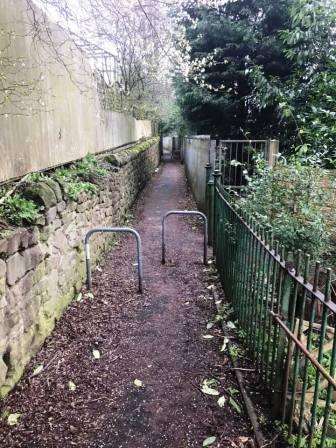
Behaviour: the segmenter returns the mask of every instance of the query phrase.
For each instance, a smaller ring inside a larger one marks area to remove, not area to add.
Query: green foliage
[[[75,162],[67,167],[60,167],[55,170],[54,175],[57,178],[75,179],[79,178],[85,181],[92,181],[97,178],[107,176],[108,172],[103,163],[97,159],[95,155],[89,154],[82,159]]]
[[[188,79],[176,79],[176,94],[181,113],[189,128],[196,133],[212,133],[226,138],[243,137],[247,134],[254,138],[280,138],[282,145],[282,153],[297,155],[303,164],[315,164],[336,168],[336,3],[332,0],[236,0],[214,8],[190,1],[185,3],[185,19],[181,21],[186,30],[186,37],[190,70]]]
[[[227,2],[217,8],[208,7],[195,2],[185,2],[185,19],[181,22],[186,31],[186,38],[190,51],[188,55],[192,69],[187,79],[177,79],[176,84],[177,100],[183,115],[190,127],[197,133],[212,133],[227,137],[242,137],[241,129],[252,132],[254,136],[271,136],[276,130],[276,108],[272,105],[265,111],[259,109],[252,95],[253,85],[245,69],[250,65],[261,65],[268,76],[277,76],[281,79],[287,77],[291,64],[283,52],[278,36],[279,31],[286,28],[289,20],[290,0],[239,0],[232,2]],[[210,63],[202,64],[208,58]]]
[[[173,103],[169,109],[166,115],[161,119],[160,126],[160,131],[164,134],[169,134],[175,132],[179,135],[185,135],[186,131],[185,122],[182,115],[180,107]]]
[[[29,175],[27,181],[28,182],[38,182],[43,181],[46,177],[44,173],[39,172],[35,172],[30,174]]]
[[[21,226],[27,224],[34,224],[40,215],[41,208],[39,207],[31,200],[26,199],[19,194],[14,194],[6,199],[4,203],[0,205],[0,215],[7,219],[12,224]]]
[[[305,164],[322,164],[328,167],[336,166],[336,53],[334,42],[336,37],[336,8],[333,2],[317,0],[293,0],[291,10],[291,19],[289,27],[279,34],[280,40],[286,58],[292,65],[292,69],[285,80],[278,77],[269,77],[261,66],[251,68],[248,72],[254,87],[253,92],[260,111],[276,105],[280,121],[281,138],[285,153],[296,153]]]
[[[108,172],[101,162],[92,154],[88,154],[88,155],[73,164],[73,169],[78,177],[83,179],[88,180],[94,177],[101,177],[106,176]]]
[[[251,179],[249,185],[246,197],[240,201],[242,208],[250,213],[265,228],[273,231],[274,239],[278,241],[291,251],[300,249],[316,258],[326,254],[329,243],[329,237],[323,215],[323,209],[327,196],[321,189],[321,171],[318,167],[304,166],[297,164],[289,164],[279,163],[275,168],[271,169],[263,165],[258,170],[258,174]]]
[[[66,197],[72,200],[77,200],[80,194],[83,193],[95,194],[97,190],[95,183],[99,178],[106,176],[108,172],[103,163],[97,159],[94,155],[89,154],[82,159],[72,164],[68,167],[61,167],[55,170],[53,176],[62,183]]]
[[[242,350],[239,346],[235,344],[231,344],[229,351],[230,351],[230,356],[232,357],[233,361],[237,361],[242,355],[243,351]]]
[[[94,194],[97,192],[97,186],[89,182],[72,181],[70,182],[65,184],[64,189],[65,193],[68,198],[73,200],[76,201],[81,193],[85,193]]]

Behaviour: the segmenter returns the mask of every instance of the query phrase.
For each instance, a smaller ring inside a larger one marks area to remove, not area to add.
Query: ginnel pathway
[[[235,447],[252,446],[250,425],[243,410],[239,413],[229,405],[220,408],[216,401],[218,397],[205,396],[199,389],[204,379],[217,378],[222,383],[217,388],[222,391],[237,387],[232,371],[223,365],[223,355],[220,351],[221,335],[210,340],[201,337],[207,332],[205,324],[214,317],[214,308],[207,285],[207,273],[202,261],[202,227],[190,219],[170,217],[168,225],[167,265],[161,266],[161,218],[167,210],[195,208],[187,189],[183,169],[179,163],[164,163],[140,196],[135,206],[132,225],[142,236],[144,259],[145,292],[142,296],[136,293],[137,286],[134,262],[134,242],[130,237],[121,238],[118,244],[105,259],[102,269],[93,275],[93,298],[83,291],[82,299],[71,304],[40,352],[32,361],[19,385],[1,404],[1,412],[4,417],[9,413],[20,413],[17,425],[9,427],[3,418],[0,424],[0,446],[8,448],[18,447],[31,448],[105,447],[114,448],[183,448],[200,447],[208,436],[217,436],[213,447]],[[34,376],[34,370],[42,364],[44,369]]]

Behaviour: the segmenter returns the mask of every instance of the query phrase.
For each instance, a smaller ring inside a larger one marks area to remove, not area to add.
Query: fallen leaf
[[[236,327],[236,326],[232,321],[228,321],[226,324],[228,328],[233,329],[237,328]]]
[[[78,294],[78,295],[76,299],[77,302],[81,302],[82,300],[82,293]]]
[[[100,359],[100,352],[97,350],[93,350],[92,353],[94,358],[96,359]]]
[[[91,299],[94,299],[94,295],[90,292],[88,294],[87,292],[87,297]]]
[[[204,394],[213,396],[217,396],[221,393],[215,389],[211,388],[205,383],[204,382],[201,388],[201,389]]]
[[[249,437],[240,436],[239,438],[238,436],[238,440],[243,443],[247,443],[250,439]]]
[[[229,339],[225,337],[223,343],[223,344],[220,351],[222,352],[225,351],[226,348],[229,341]]]
[[[214,325],[214,323],[213,322],[209,322],[206,327],[207,329],[211,329]]]
[[[225,404],[226,400],[225,396],[221,396],[218,400],[217,402],[220,407],[223,408]]]
[[[19,419],[21,415],[20,413],[12,413],[14,414],[9,414],[7,418],[7,423],[9,426],[13,426],[17,425]]]
[[[35,369],[32,374],[32,377],[39,375],[43,370],[44,368],[43,364],[42,364],[37,367]]]
[[[238,403],[231,397],[230,396],[229,401],[230,405],[239,413],[241,413],[241,409]]]
[[[211,339],[215,337],[213,335],[205,334],[207,335],[202,335],[202,338],[205,339]]]
[[[203,442],[202,446],[205,447],[212,445],[216,441],[216,437],[215,436],[211,436],[211,437],[206,438]]]
[[[138,388],[143,387],[143,382],[141,380],[135,379],[134,382],[135,386],[140,387]]]
[[[70,391],[75,391],[77,386],[76,385],[76,384],[71,381],[68,382],[68,387]]]

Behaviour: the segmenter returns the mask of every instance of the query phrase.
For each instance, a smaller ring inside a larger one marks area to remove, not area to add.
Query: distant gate
[[[221,182],[224,186],[230,187],[238,192],[247,184],[247,178],[255,172],[256,164],[259,159],[267,161],[269,165],[273,166],[279,151],[279,144],[278,140],[219,140],[216,148],[215,159],[218,166],[213,166],[214,169],[219,169],[222,177]]]

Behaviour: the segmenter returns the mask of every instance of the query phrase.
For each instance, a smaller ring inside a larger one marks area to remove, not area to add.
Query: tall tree
[[[261,66],[254,67],[251,71],[251,78],[254,85],[254,93],[260,111],[276,105],[281,126],[281,135],[284,149],[287,153],[299,156],[305,163],[315,163],[336,167],[336,13],[336,6],[334,2],[329,0],[293,0],[291,10],[290,22],[288,28],[278,35],[286,56],[292,65],[292,69],[285,80],[275,77],[270,77]]]
[[[290,0],[242,0],[212,3],[196,0],[184,2],[181,7],[184,14],[180,14],[179,26],[184,30],[178,44],[184,55],[183,61],[190,63],[185,77],[177,81],[177,95],[180,106],[187,120],[200,132],[211,132],[233,137],[249,132],[254,135],[275,136],[278,130],[275,124],[275,107],[269,106],[267,110],[259,110],[253,96],[253,84],[246,70],[250,65],[260,65],[269,76],[286,77],[290,69],[291,63],[285,56],[278,38],[278,31],[287,27],[289,19],[289,8]]]

